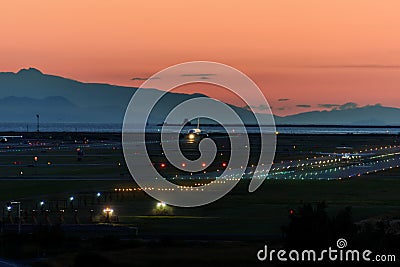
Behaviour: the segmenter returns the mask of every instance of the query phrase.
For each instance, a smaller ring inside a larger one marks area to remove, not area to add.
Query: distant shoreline
[[[320,134],[324,135],[329,134],[369,134],[400,135],[400,125],[324,125],[290,125],[280,124],[275,126],[271,125],[264,125],[260,127],[265,131],[276,132],[280,134],[295,134],[299,135]],[[122,131],[122,123],[54,123],[42,122],[39,127],[40,133],[113,133],[120,134]],[[0,123],[0,133],[18,134],[37,133],[37,123],[21,123],[15,122],[13,123]],[[200,128],[209,133],[238,132],[240,125],[231,124],[224,127],[214,124],[201,124]],[[159,124],[149,124],[146,129],[147,133],[159,133],[163,126]],[[250,124],[245,125],[247,133],[257,133],[261,130],[258,125]],[[135,125],[129,126],[129,128],[133,132],[139,132],[141,128]],[[183,127],[182,131],[184,132],[196,126],[188,124]],[[180,129],[183,125],[174,124],[164,125],[177,128],[174,129]]]

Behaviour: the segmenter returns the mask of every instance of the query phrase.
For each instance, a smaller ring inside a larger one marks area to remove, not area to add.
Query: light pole
[[[35,175],[37,175],[38,169],[37,171],[38,163],[38,158],[36,155],[34,158],[34,162],[35,166],[34,164],[35,169],[34,167],[35,171]]]
[[[75,207],[73,205],[74,197],[72,196],[69,198],[71,210],[72,209]]]
[[[101,194],[99,191],[96,195],[96,197],[98,204],[100,204],[100,200]]]
[[[41,212],[43,213],[45,203],[46,202],[42,201],[39,203],[41,208]]]

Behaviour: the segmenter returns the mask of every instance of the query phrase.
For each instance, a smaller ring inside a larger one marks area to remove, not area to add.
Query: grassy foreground
[[[292,208],[296,209],[302,203],[314,203],[325,201],[328,206],[328,212],[333,214],[347,206],[352,206],[354,219],[356,221],[384,214],[400,214],[400,179],[371,177],[366,176],[354,179],[330,181],[304,180],[266,180],[259,190],[254,193],[247,193],[248,181],[241,181],[234,190],[217,202],[201,207],[188,209],[172,207],[168,216],[154,216],[155,200],[143,193],[133,195],[129,192],[112,195],[112,200],[107,200],[99,205],[111,206],[115,209],[122,223],[138,225],[142,234],[180,234],[261,235],[275,235],[280,233],[280,227],[287,222],[288,210]],[[3,203],[11,199],[38,200],[55,198],[61,199],[80,192],[111,192],[116,188],[128,188],[136,185],[131,181],[7,181],[0,181],[0,198]]]

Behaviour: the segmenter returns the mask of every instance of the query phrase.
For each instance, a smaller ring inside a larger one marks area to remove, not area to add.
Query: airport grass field
[[[166,216],[155,216],[152,212],[155,208],[157,201],[142,193],[121,192],[119,198],[114,197],[112,201],[101,202],[101,207],[112,206],[119,216],[121,223],[132,224],[139,227],[141,233],[152,234],[235,234],[268,235],[279,234],[280,227],[287,222],[289,209],[298,207],[302,203],[317,203],[325,200],[329,210],[332,214],[347,206],[353,206],[354,220],[361,220],[380,215],[391,214],[400,218],[400,179],[388,178],[363,177],[339,181],[309,181],[269,180],[256,192],[251,194],[247,192],[247,181],[241,181],[236,188],[221,200],[203,207],[190,209],[171,207],[171,212]],[[4,202],[11,199],[42,200],[51,199],[55,197],[67,199],[70,195],[93,190],[93,194],[98,191],[111,192],[115,188],[133,188],[133,182],[95,181],[1,181],[1,200]]]
[[[354,222],[374,218],[400,219],[400,170],[396,168],[358,177],[331,180],[269,179],[254,193],[248,193],[249,180],[241,180],[231,192],[221,199],[208,205],[196,208],[186,208],[168,207],[161,212],[157,208],[157,202],[138,187],[130,176],[124,161],[118,134],[51,134],[41,133],[41,136],[30,135],[24,139],[1,145],[0,166],[0,202],[3,208],[3,221],[7,221],[6,203],[10,201],[21,201],[23,211],[36,210],[38,225],[58,225],[59,210],[63,210],[63,224],[75,225],[79,216],[79,224],[90,224],[102,222],[100,218],[105,208],[111,208],[119,219],[111,225],[138,228],[138,236],[126,233],[124,238],[132,241],[118,241],[113,232],[102,233],[104,238],[111,238],[115,246],[108,245],[101,248],[106,258],[117,259],[120,266],[128,266],[134,254],[140,267],[140,261],[158,263],[167,257],[169,264],[196,258],[200,265],[210,262],[227,262],[217,251],[231,254],[230,265],[234,266],[249,260],[263,243],[267,241],[280,245],[283,227],[289,224],[289,210],[297,211],[304,203],[316,204],[324,201],[327,205],[327,213],[332,217],[350,205]],[[321,156],[317,153],[335,151],[339,147],[350,147],[354,151],[398,144],[398,136],[356,136],[350,135],[312,136],[279,135],[275,162],[294,161]],[[68,252],[55,252],[49,247],[46,251],[52,255],[49,260],[55,266],[60,262],[72,262],[80,249],[90,250],[86,245],[82,244]],[[157,150],[152,150],[156,167],[165,160]],[[204,183],[210,180],[179,180],[180,184],[191,186],[195,183]],[[185,251],[182,255],[169,255],[168,250],[177,250]],[[91,234],[79,232],[77,237],[93,238]],[[224,155],[218,161],[228,160],[230,155]],[[173,174],[174,169],[166,168],[164,172]],[[24,224],[33,224],[27,215]],[[90,214],[94,215],[95,221],[87,220]],[[84,155],[78,155],[77,149],[84,150]],[[41,209],[40,202],[45,203]]]

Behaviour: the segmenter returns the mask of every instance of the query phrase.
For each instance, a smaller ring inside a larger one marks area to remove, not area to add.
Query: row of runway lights
[[[264,175],[256,175],[257,173],[261,173],[261,174],[266,172],[266,170],[262,170],[260,171],[250,172],[243,174],[245,175],[256,174],[255,178],[264,178]],[[273,175],[288,174],[295,172],[293,171],[282,171],[277,173],[271,174],[271,173],[265,178],[267,179],[274,178],[272,177]],[[310,173],[307,173],[303,176],[315,176],[319,174],[323,174],[328,172],[326,169],[324,173],[323,169],[322,171]],[[339,165],[339,167],[329,170],[329,172],[337,171],[338,170],[346,170],[349,168],[345,167],[340,167]],[[395,159],[390,159],[381,161],[378,160],[373,163],[379,164],[377,163],[382,163],[397,160]],[[350,177],[357,176],[361,176],[361,173],[358,173],[358,174],[350,176]],[[295,177],[300,176],[300,177],[303,175],[299,175],[295,174],[293,179],[295,179]],[[386,168],[375,171],[376,172],[387,169],[389,168]],[[365,164],[358,164],[358,166],[365,166]],[[226,177],[234,177],[234,174],[230,175]],[[221,178],[221,177],[217,179],[227,179],[225,178]],[[276,179],[280,179],[282,178],[276,177],[275,178]],[[391,166],[390,169],[394,168],[395,167]],[[183,177],[179,178],[182,179],[186,179]],[[286,177],[283,177],[283,179],[287,179]],[[395,168],[398,168],[397,164]],[[210,176],[206,178],[210,179]],[[304,177],[300,179],[304,180]],[[312,177],[311,177],[307,179],[312,179]],[[293,178],[288,178],[288,179],[292,179]],[[334,179],[338,179],[340,178],[336,178]],[[190,176],[189,179],[191,179]],[[328,165],[323,165],[326,166]],[[211,177],[214,178],[216,177]],[[202,178],[197,178],[200,179]],[[238,178],[233,178],[236,179]]]
[[[144,191],[156,191],[154,190],[161,191],[173,191],[176,189],[180,189],[181,191],[186,190],[186,191],[191,190],[197,190],[199,189],[195,187],[204,186],[209,186],[213,184],[225,184],[227,180],[228,181],[237,181],[242,179],[236,178],[234,179],[224,179],[223,181],[217,180],[211,181],[208,183],[195,183],[194,186],[182,186],[176,185],[176,188],[156,188],[152,187],[136,188],[114,188],[114,192],[125,192]]]
[[[328,163],[338,163],[342,161],[339,159],[335,159],[333,160],[329,160],[316,162],[314,163],[304,164],[293,166],[292,165],[281,167],[272,168],[271,171],[273,171],[277,174],[287,173],[289,169],[299,167],[304,167],[311,166],[312,170],[313,169],[316,168],[320,168],[329,166]],[[247,172],[249,173],[244,173],[244,175],[247,175],[260,173],[262,174],[267,172],[268,171],[264,169],[252,172],[254,171]],[[176,176],[171,178],[173,179],[177,178],[178,179],[191,178],[187,176],[179,177],[178,175],[174,175]],[[314,164],[322,164],[317,166],[312,166]],[[207,173],[207,171],[203,171],[203,175]],[[253,165],[251,165],[251,169],[252,168],[256,167]],[[242,167],[241,165],[240,169],[244,169],[243,165]],[[190,173],[190,176],[193,176],[193,173]],[[216,172],[220,172],[219,168]],[[262,167],[266,164],[261,164]],[[229,168],[230,171],[233,168]],[[233,177],[231,174],[229,177]],[[304,170],[304,168],[301,169]],[[215,172],[210,172],[213,173]]]
[[[295,167],[302,167],[320,164],[325,164],[330,163],[339,162],[342,160],[340,159],[331,159],[333,160],[315,161],[315,162],[299,164],[295,165],[291,165],[283,167],[272,168],[271,171],[278,171],[281,169],[289,169]],[[167,166],[167,164],[165,163],[161,163],[160,166],[162,168],[166,168]],[[220,165],[223,167],[227,167],[227,164],[228,163],[224,162]],[[182,167],[186,167],[187,164],[186,163],[182,163],[181,165]],[[202,163],[201,167],[206,167],[207,165],[206,163]],[[253,168],[256,166],[254,164],[250,166]],[[239,168],[242,169],[246,167],[242,166]],[[261,166],[265,166],[265,164],[261,164]],[[218,168],[217,172],[221,171]],[[232,168],[229,168],[229,170],[232,170]],[[291,163],[294,161],[290,161]]]
[[[394,168],[393,166],[382,168],[380,169],[367,172],[364,174],[376,173],[380,171],[384,171],[389,169],[398,168],[400,167],[400,165],[396,165]],[[328,172],[328,170],[325,170],[325,172],[323,171],[311,173],[307,173],[303,176],[310,176],[314,175],[315,176],[319,174],[323,174]],[[338,167],[333,170],[329,170],[329,172],[340,170],[346,170],[350,168],[351,167]],[[377,161],[374,163],[383,163],[397,160],[395,159],[387,159],[389,160]],[[295,174],[293,177],[291,176],[287,178],[285,177],[282,179],[296,179],[297,176],[301,177],[303,175],[299,175]],[[356,173],[356,174],[348,176],[348,178],[352,178],[353,177],[358,176],[358,177],[362,175],[361,173]],[[342,178],[340,177],[338,178],[324,178],[329,180],[333,179],[336,179],[341,180]],[[359,164],[356,166],[365,166],[365,164]],[[323,178],[319,178],[319,180],[325,179]],[[302,177],[301,180],[304,180],[304,177]],[[307,178],[310,179],[314,179],[311,177]],[[278,177],[274,178],[277,179],[278,179]],[[268,176],[267,179],[269,179]]]
[[[304,167],[311,166],[312,170],[314,167],[318,168],[327,167],[329,163],[338,163],[342,162],[342,159],[334,158],[336,159],[321,160],[308,163],[299,164],[273,168],[271,168],[271,171],[276,171],[298,167]],[[370,151],[387,149],[392,148],[396,148],[400,147],[400,146],[396,146],[395,145],[391,146],[387,146],[373,149],[374,148],[368,149],[363,150],[365,151]],[[377,156],[379,157],[383,157],[390,156],[394,154],[400,154],[400,153],[392,153],[392,154]],[[354,159],[363,157],[358,155],[356,156],[351,156],[350,159]],[[164,168],[167,166],[166,163],[161,163],[161,167]],[[204,163],[201,164],[204,168],[207,165]],[[184,167],[187,165],[184,163],[182,163],[182,167]],[[299,159],[298,162],[305,161],[300,159]],[[292,160],[291,160],[290,163],[297,162]],[[241,170],[245,167],[241,166],[240,168]],[[222,163],[225,164],[222,166],[226,167],[226,163]],[[363,153],[362,149],[359,153]],[[316,155],[313,159],[317,159]],[[260,171],[265,173],[265,170]],[[176,175],[175,178],[178,178],[178,175]],[[324,158],[324,156],[320,157],[318,158]],[[310,158],[306,158],[307,161]],[[254,165],[250,166],[254,168]],[[218,173],[221,170],[217,170]],[[205,170],[203,173],[207,173]],[[251,173],[248,174],[252,174],[252,171]],[[264,164],[261,165],[264,166]],[[228,169],[231,170],[231,168]]]
[[[270,169],[273,171],[278,171],[281,169],[287,169],[295,167],[303,167],[307,166],[318,165],[317,167],[320,167],[320,165],[325,166],[324,164],[340,162],[343,160],[339,158],[335,158],[335,159],[315,161],[313,162],[294,165],[290,165],[285,167],[278,168],[280,167]],[[384,147],[380,147],[380,150],[391,148],[396,148],[400,147],[400,146],[386,146]],[[358,153],[362,153],[365,151],[369,151],[379,150],[379,148],[371,149],[373,148],[369,149],[366,149],[363,151],[362,150]],[[353,159],[360,158],[363,156],[358,155],[356,156],[351,156],[350,159]],[[164,163],[161,163],[160,166],[162,168],[166,168],[168,164]],[[224,162],[223,161],[222,166],[222,167],[226,167],[228,163]],[[182,167],[186,167],[186,163],[184,161],[181,165]],[[389,156],[394,154],[389,154],[387,155],[381,155],[381,157]],[[202,167],[207,167],[206,163],[202,163]],[[299,159],[298,162],[305,161],[300,159]],[[291,160],[290,163],[297,162],[292,160]],[[319,157],[314,156],[314,159],[316,159]],[[319,158],[324,158],[324,156],[320,156]],[[306,158],[307,162],[310,158]],[[240,168],[242,169],[245,167],[241,166]],[[254,168],[254,165],[250,166]],[[393,153],[396,154],[400,154],[398,153]],[[264,166],[264,164],[261,165]]]

